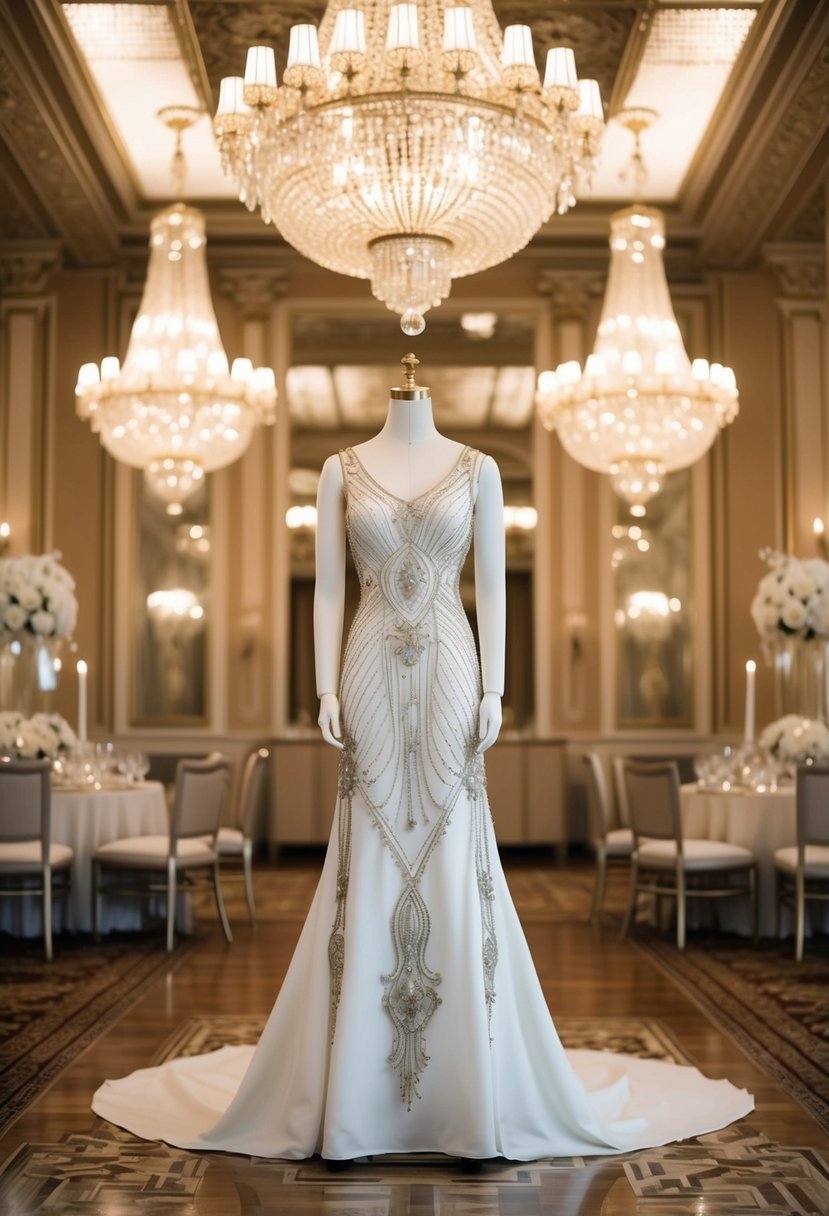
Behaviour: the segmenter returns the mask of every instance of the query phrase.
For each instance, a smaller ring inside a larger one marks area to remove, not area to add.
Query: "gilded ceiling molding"
[[[219,289],[236,303],[245,319],[261,318],[269,315],[271,306],[274,300],[284,295],[288,287],[289,277],[286,271],[280,268],[257,269],[241,268],[223,268],[219,270]]]
[[[220,79],[225,76],[243,75],[248,47],[254,45],[287,46],[291,26],[300,23],[318,24],[325,10],[325,2],[303,4],[287,0],[274,5],[273,0],[263,3],[213,2],[209,0],[189,0],[188,9],[197,37],[204,68],[216,98],[218,98]]]
[[[829,121],[829,44],[823,46],[779,120],[768,129],[768,138],[762,148],[758,147],[751,170],[741,179],[733,204],[725,209],[722,221],[704,241],[702,251],[707,263],[723,265],[742,265],[753,255],[782,203],[798,179],[804,164]]]
[[[779,295],[788,299],[808,299],[825,300],[827,291],[825,247],[817,244],[802,244],[778,243],[764,245],[763,250],[763,262],[772,270],[777,284]]]
[[[68,249],[77,261],[88,264],[100,263],[111,255],[116,246],[116,233],[102,222],[99,213],[99,183],[91,178],[85,184],[70,157],[70,147],[54,132],[54,124],[49,122],[43,99],[29,89],[9,54],[9,44],[0,38],[0,97],[3,101],[0,111],[0,137],[40,200],[54,228],[63,235]],[[90,184],[96,194],[87,189]]]
[[[59,241],[42,241],[22,242],[17,240],[0,242],[0,295],[36,295],[47,291],[51,276],[62,266],[62,248]]]
[[[592,302],[602,294],[605,283],[605,274],[590,270],[563,270],[543,269],[538,272],[536,286],[539,294],[549,298],[557,317],[570,316],[580,318],[587,318]]]
[[[584,8],[580,11],[565,11],[541,0],[495,0],[493,6],[502,29],[507,24],[528,24],[532,28],[535,47],[540,48],[562,45],[573,48],[580,76],[598,80],[603,102],[607,111],[614,94],[614,87],[620,66],[625,59],[629,44],[635,35],[645,4],[629,4],[619,7]]]

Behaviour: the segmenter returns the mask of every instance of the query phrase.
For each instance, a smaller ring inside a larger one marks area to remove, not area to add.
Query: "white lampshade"
[[[265,46],[253,46],[248,49],[244,78],[244,85],[264,87],[271,89],[276,88],[277,84],[276,67],[273,49]]]
[[[299,24],[291,27],[288,56],[287,67],[307,67],[320,68],[319,46],[316,26],[309,24]]]
[[[533,49],[531,29],[528,25],[518,24],[507,25],[504,31],[504,39],[501,63],[504,68],[518,65],[535,67],[535,61]]]
[[[603,110],[598,80],[587,78],[578,80],[579,98],[579,106],[577,112],[577,116],[603,121]]]
[[[237,380],[247,380],[253,375],[253,366],[250,358],[238,357],[233,360],[231,367],[231,378]]]
[[[477,50],[472,11],[468,5],[458,5],[451,7],[447,7],[444,14],[443,52],[472,51]]]
[[[118,379],[120,372],[120,363],[117,356],[107,356],[102,359],[101,366],[101,380],[107,380]]]
[[[249,109],[244,100],[244,79],[240,77],[226,77],[221,80],[219,98],[216,115],[221,116],[247,113]]]
[[[571,48],[561,47],[548,49],[544,82],[544,88],[557,88],[578,89],[578,81],[574,53]]]
[[[386,45],[386,50],[416,50],[420,47],[418,24],[417,5],[413,3],[399,3],[392,6],[390,11]]]
[[[336,16],[334,30],[330,47],[331,54],[364,54],[366,50],[365,27],[365,20],[363,11],[359,9],[347,8],[338,11]]]

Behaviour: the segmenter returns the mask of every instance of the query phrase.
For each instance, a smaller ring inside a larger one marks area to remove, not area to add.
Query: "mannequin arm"
[[[324,740],[340,748],[341,723],[337,695],[344,606],[345,554],[345,531],[342,471],[338,456],[331,456],[324,464],[320,479],[317,500],[316,573],[314,604],[314,638],[317,693],[321,700],[319,722]]]
[[[483,686],[484,693],[479,712],[479,752],[483,752],[495,742],[501,725],[501,697],[503,693],[506,619],[504,514],[500,475],[495,461],[487,456],[482,466],[479,478],[474,528],[475,584]]]

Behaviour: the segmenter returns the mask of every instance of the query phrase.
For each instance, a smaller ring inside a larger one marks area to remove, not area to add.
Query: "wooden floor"
[[[319,1162],[288,1173],[279,1165],[218,1154],[202,1160],[203,1172],[182,1202],[102,1194],[92,1206],[48,1206],[49,1213],[86,1212],[118,1216],[127,1212],[228,1216],[235,1213],[391,1213],[396,1216],[550,1212],[568,1216],[626,1216],[632,1213],[664,1216],[754,1210],[749,1207],[705,1206],[685,1198],[637,1199],[619,1159],[607,1157],[537,1179],[500,1188],[487,1173],[464,1180],[455,1163],[408,1161],[389,1166],[381,1178],[355,1173],[328,1176]],[[145,1065],[181,1022],[194,1014],[267,1015],[290,959],[320,869],[316,857],[259,874],[259,882],[266,887],[270,918],[253,934],[235,902],[235,945],[226,947],[207,907],[198,920],[198,947],[173,974],[157,984],[54,1083],[12,1126],[0,1144],[0,1159],[22,1144],[55,1144],[69,1133],[85,1133],[102,1124],[89,1113],[90,1095],[103,1080]],[[749,1122],[751,1131],[781,1145],[811,1146],[826,1152],[827,1138],[808,1114],[745,1056],[633,945],[620,943],[612,924],[597,938],[585,920],[550,898],[560,873],[550,862],[507,864],[508,876],[551,1011],[556,1018],[640,1017],[658,1019],[704,1072],[727,1077],[755,1094],[757,1110]],[[15,1207],[14,1216],[46,1208]],[[770,1212],[801,1211],[801,1207],[773,1207]]]

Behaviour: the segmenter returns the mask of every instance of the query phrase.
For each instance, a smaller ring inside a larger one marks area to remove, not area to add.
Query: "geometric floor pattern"
[[[829,1165],[816,1150],[781,1147],[755,1132],[749,1120],[692,1141],[622,1157],[554,1159],[530,1163],[486,1162],[480,1175],[464,1175],[454,1159],[430,1154],[360,1159],[345,1173],[332,1175],[319,1158],[296,1162],[280,1162],[222,1154],[200,1155],[141,1140],[98,1119],[88,1133],[70,1133],[57,1142],[23,1144],[0,1169],[0,1212],[5,1216],[106,1216],[205,1213],[217,1216],[256,1216],[325,1213],[329,1216],[476,1216],[480,1212],[577,1214],[586,1198],[623,1186],[628,1198],[623,1210],[654,1216],[829,1216]],[[567,1046],[620,1051],[683,1062],[688,1060],[668,1030],[657,1019],[578,1019],[560,1019],[560,1035]],[[256,1041],[263,1019],[208,1015],[186,1020],[156,1054],[155,1061],[213,1049],[223,1044]]]
[[[67,1135],[57,1144],[25,1144],[7,1161],[0,1177],[0,1211],[6,1216],[120,1216],[127,1213],[185,1215],[194,1210],[244,1216],[323,1212],[338,1216],[393,1216],[404,1211],[426,1216],[472,1216],[484,1210],[508,1213],[577,1213],[587,1192],[605,1192],[624,1175],[633,1193],[636,1216],[822,1216],[829,1214],[829,1163],[814,1149],[781,1148],[743,1123],[691,1142],[620,1158],[584,1159],[565,1158],[531,1163],[486,1162],[480,1175],[466,1176],[450,1158],[427,1155],[360,1160],[345,1174],[332,1175],[319,1159],[286,1163],[218,1154],[203,1156],[141,1141],[102,1122],[92,1133]],[[199,1190],[212,1182],[225,1197],[214,1206]]]
[[[627,1178],[648,1216],[677,1216],[677,1212],[704,1213],[708,1216],[738,1216],[761,1213],[768,1216],[826,1216],[829,1211],[829,1158],[810,1148],[791,1148],[775,1145],[764,1136],[750,1134],[749,1125],[743,1122],[697,1140],[635,1155],[623,1164]]]

